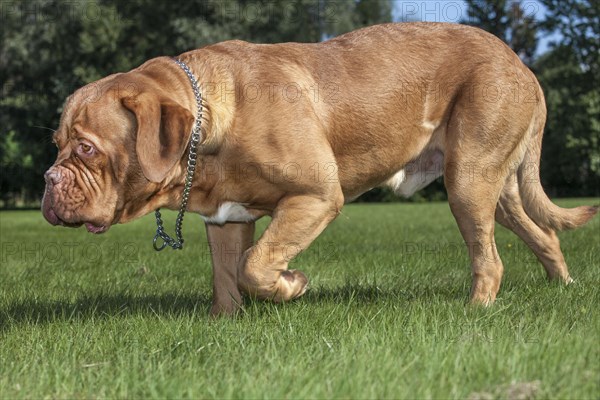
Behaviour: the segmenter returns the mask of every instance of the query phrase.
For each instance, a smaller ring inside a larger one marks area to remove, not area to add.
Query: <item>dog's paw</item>
[[[269,283],[263,282],[257,282],[257,279],[248,279],[243,274],[239,276],[238,284],[243,292],[254,298],[264,300],[269,300],[278,303],[289,301],[301,296],[306,292],[308,284],[308,279],[301,271],[295,270],[284,270],[277,273],[277,279]]]
[[[308,287],[308,280],[304,273],[298,270],[288,270],[280,272],[279,287],[277,292],[272,301],[279,302],[288,301],[302,296],[306,291]]]

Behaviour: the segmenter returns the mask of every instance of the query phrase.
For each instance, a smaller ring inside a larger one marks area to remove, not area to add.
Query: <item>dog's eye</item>
[[[93,153],[94,149],[92,146],[86,143],[80,143],[79,146],[78,152],[81,154],[87,155],[91,155]]]

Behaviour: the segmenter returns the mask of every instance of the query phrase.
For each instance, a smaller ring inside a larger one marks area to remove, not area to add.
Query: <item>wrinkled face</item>
[[[42,205],[43,215],[50,224],[72,227],[84,225],[90,233],[103,233],[113,224],[127,221],[147,213],[155,206],[150,200],[162,187],[161,183],[183,153],[186,137],[179,132],[188,126],[172,126],[178,122],[188,124],[189,116],[180,110],[178,119],[169,105],[163,106],[159,94],[149,86],[133,95],[123,90],[118,78],[112,76],[80,89],[67,100],[58,130],[54,134],[53,139],[58,148],[58,158],[45,174],[46,187]],[[177,140],[171,140],[167,128],[174,128],[178,133]]]
[[[134,141],[131,132],[131,122],[125,110],[112,93],[108,92],[101,96],[87,88],[81,89],[67,100],[59,128],[52,138],[58,148],[58,156],[54,165],[45,173],[46,186],[42,209],[45,217],[52,225],[78,226],[84,223],[89,232],[100,233],[105,231],[117,221],[124,202],[123,184],[129,170],[131,154],[126,149],[131,148]]]

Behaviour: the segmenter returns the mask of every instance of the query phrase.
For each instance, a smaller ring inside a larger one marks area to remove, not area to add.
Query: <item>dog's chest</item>
[[[253,215],[249,213],[247,209],[242,205],[238,203],[232,202],[224,202],[219,206],[215,214],[209,216],[201,215],[202,218],[208,223],[217,224],[221,225],[227,222],[248,222],[252,221],[256,219]]]

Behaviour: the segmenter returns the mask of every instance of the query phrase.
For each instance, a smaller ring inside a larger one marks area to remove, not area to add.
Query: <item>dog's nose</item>
[[[51,168],[44,175],[46,182],[55,185],[59,183],[62,179],[62,174],[58,170]]]

